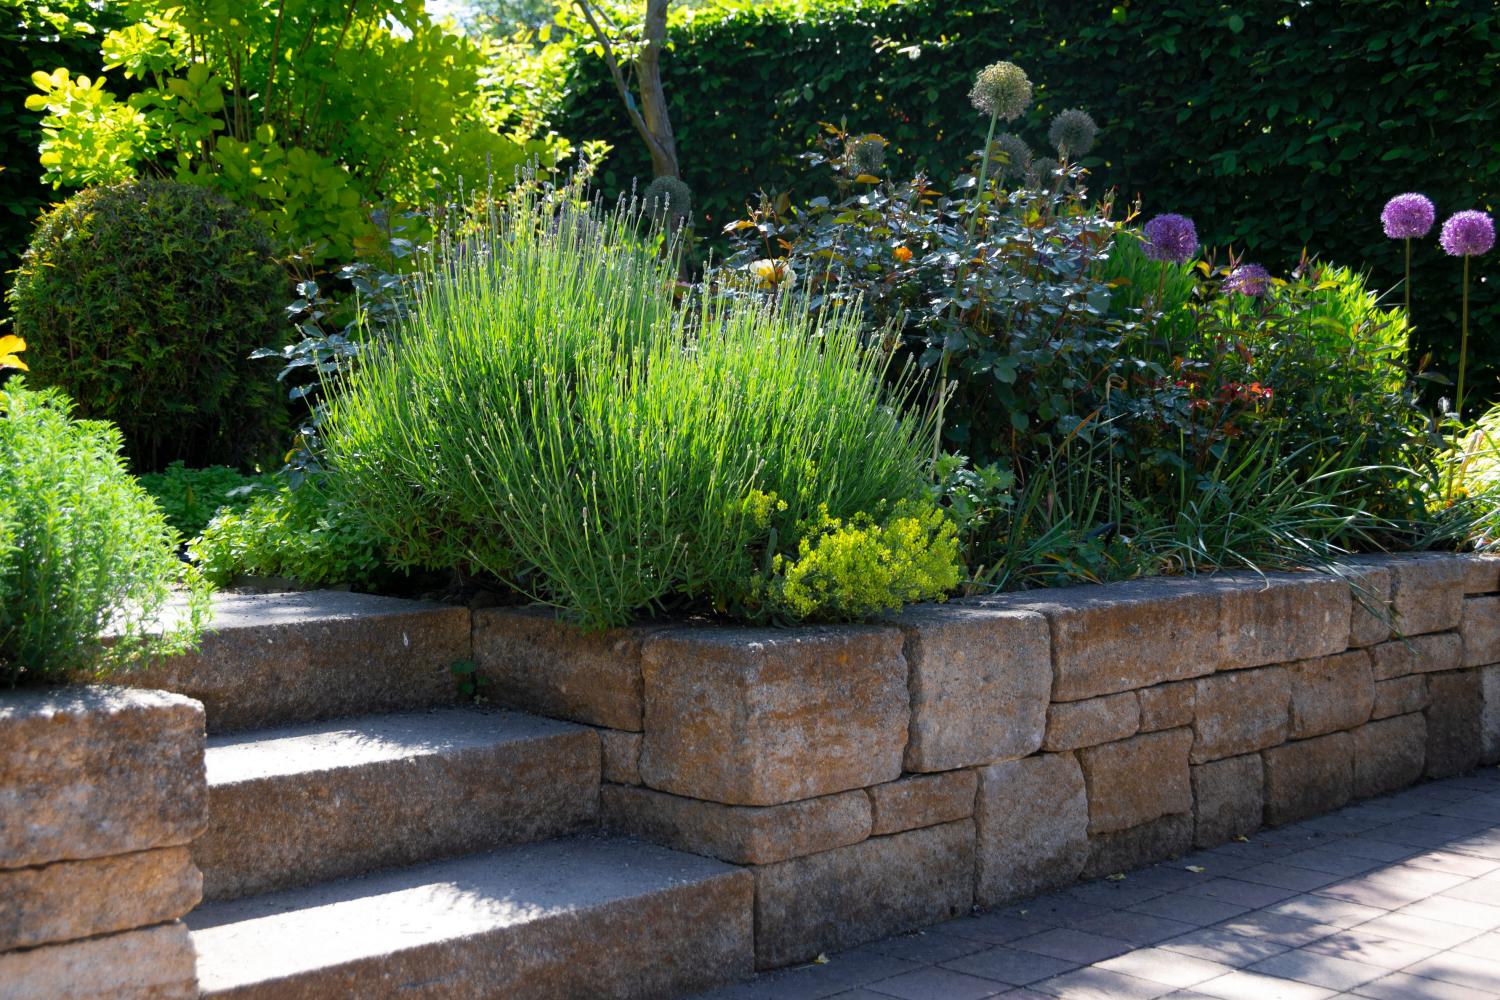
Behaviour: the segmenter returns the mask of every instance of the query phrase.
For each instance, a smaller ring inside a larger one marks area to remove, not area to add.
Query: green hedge
[[[810,170],[797,156],[812,147],[820,122],[845,120],[851,130],[880,132],[892,141],[890,163],[897,172],[925,168],[945,184],[982,140],[983,123],[965,99],[974,71],[999,58],[1018,62],[1038,82],[1037,101],[1020,132],[1036,147],[1045,144],[1045,120],[1066,106],[1083,106],[1099,120],[1103,133],[1092,158],[1096,191],[1115,186],[1128,199],[1140,195],[1147,215],[1172,210],[1193,216],[1206,242],[1243,250],[1275,270],[1291,269],[1304,246],[1325,258],[1371,269],[1375,287],[1393,288],[1402,275],[1400,246],[1383,238],[1377,216],[1386,197],[1415,188],[1435,199],[1442,219],[1457,209],[1494,207],[1500,192],[1500,29],[1491,0],[1362,0],[1308,4],[1295,0],[1153,3],[1062,0],[830,0],[797,3],[761,1],[678,15],[663,72],[685,176],[700,206],[701,231],[715,231],[762,188],[803,198],[819,194],[826,171]],[[619,190],[650,174],[648,162],[598,59],[577,58],[557,128],[572,138],[604,138],[617,146],[602,179]],[[1460,268],[1440,252],[1434,235],[1415,251],[1414,309],[1418,340],[1438,347],[1440,367],[1455,370]],[[1492,378],[1500,363],[1500,256],[1480,265],[1495,278],[1475,291],[1477,358]],[[1474,382],[1492,396],[1493,382]]]

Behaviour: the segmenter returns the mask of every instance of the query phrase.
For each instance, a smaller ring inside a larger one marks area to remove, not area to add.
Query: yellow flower
[[[14,335],[0,336],[0,369],[13,368],[29,372],[28,366],[18,358],[18,353],[26,349],[26,342],[21,338]]]
[[[757,279],[758,287],[767,290],[785,287],[790,288],[796,282],[796,273],[785,260],[773,259],[758,259],[749,264],[749,270]]]
[[[898,263],[905,263],[909,261],[913,255],[912,251],[907,246],[898,246],[893,251],[893,255]]]

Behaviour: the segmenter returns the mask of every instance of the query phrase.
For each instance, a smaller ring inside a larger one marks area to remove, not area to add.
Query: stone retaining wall
[[[1432,555],[1351,559],[1343,574],[1237,574],[1077,587],[909,609],[888,625],[783,630],[646,626],[586,636],[543,612],[490,609],[474,613],[474,655],[497,696],[527,710],[600,726],[604,753],[602,809],[609,825],[664,844],[748,866],[754,871],[757,963],[767,969],[1070,882],[1110,873],[1338,807],[1347,802],[1500,759],[1500,558]]]
[[[129,1000],[185,1000],[198,997],[194,950],[180,918],[199,902],[202,881],[187,846],[205,828],[207,801],[204,767],[204,712],[198,701],[166,692],[103,687],[76,687],[49,691],[6,692],[0,704],[0,996],[8,1000],[95,996]]]

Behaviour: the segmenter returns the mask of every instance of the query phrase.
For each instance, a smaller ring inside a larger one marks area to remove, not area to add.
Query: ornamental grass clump
[[[858,315],[849,307],[813,315],[793,293],[764,298],[700,296],[676,303],[676,255],[657,253],[631,213],[570,204],[552,207],[522,197],[497,214],[461,259],[430,260],[392,351],[367,360],[333,386],[326,423],[329,486],[387,540],[397,561],[434,568],[458,567],[505,581],[530,597],[568,609],[589,626],[615,626],[652,613],[704,610],[755,620],[857,617],[907,600],[939,597],[957,581],[956,557],[924,491],[922,457],[928,429],[900,416],[910,383],[885,387],[888,356],[862,345]],[[845,556],[817,559],[818,581],[785,579],[830,533],[829,518],[864,530],[876,559],[918,567],[873,596],[824,578],[861,564]],[[858,604],[837,600],[841,591],[857,595]]]

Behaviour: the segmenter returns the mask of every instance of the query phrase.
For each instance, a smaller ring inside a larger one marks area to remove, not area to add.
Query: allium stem
[[[1467,355],[1467,346],[1469,334],[1469,283],[1471,254],[1464,256],[1464,265],[1461,319],[1461,341],[1455,405],[1455,414],[1461,422],[1464,395]]]
[[[1405,279],[1404,283],[1405,299],[1405,310],[1408,326],[1408,335],[1411,328],[1411,238],[1407,237],[1404,241],[1405,245]]]

